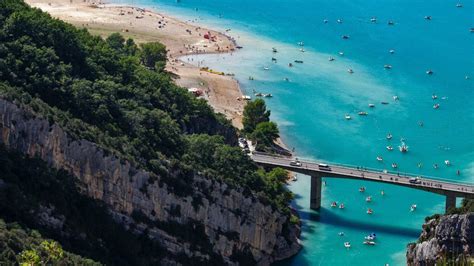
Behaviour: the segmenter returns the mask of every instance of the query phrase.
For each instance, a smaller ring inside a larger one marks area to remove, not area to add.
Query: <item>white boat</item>
[[[329,60],[330,61],[334,61],[335,59],[333,57],[329,57],[328,61]]]
[[[265,70],[269,70],[271,68],[267,67],[262,68]]]
[[[390,145],[385,148],[389,151],[392,151],[393,150],[393,146]]]
[[[272,94],[269,93],[261,95],[264,97],[269,98],[273,97]]]
[[[323,20],[324,23],[328,23],[328,20],[326,19]]]
[[[449,160],[447,160],[443,161],[445,162],[446,166],[450,166],[451,164]]]
[[[393,95],[393,99],[396,101],[399,100],[399,97],[395,95],[394,97]]]
[[[353,74],[354,72],[350,67],[347,71],[348,73]]]
[[[399,147],[400,152],[404,153],[407,152],[409,147],[408,147],[403,141]]]
[[[398,166],[396,163],[393,163],[391,164],[392,168],[396,169]]]
[[[369,208],[370,209],[367,209],[366,213],[370,215],[373,214],[373,210]]]
[[[375,17],[373,17],[369,20],[373,23],[376,23],[377,22],[377,18]]]
[[[430,69],[426,71],[426,74],[431,75],[434,73],[431,69]]]
[[[331,207],[336,208],[334,207],[338,207],[337,202],[336,203],[335,201],[331,203]]]
[[[289,80],[289,78],[285,77],[283,80],[288,82]]]
[[[412,212],[416,210],[417,206],[416,204],[412,204],[410,208],[411,213]]]
[[[368,245],[375,245],[377,244],[373,241],[367,241],[369,240],[365,241],[364,240],[363,244]]]
[[[434,100],[438,98],[439,97],[435,94],[432,94],[432,99]]]
[[[340,24],[341,22],[342,24],[342,19],[337,19],[336,22]]]
[[[371,196],[367,196],[369,197],[366,197],[366,202],[371,202],[372,201],[372,197]]]
[[[457,3],[456,6],[458,8],[462,8],[463,6],[463,4],[459,3]]]
[[[393,137],[391,133],[388,133],[386,136],[387,140],[393,139],[391,138]]]
[[[395,50],[394,49],[390,49],[389,52],[390,54],[394,54],[395,52]]]
[[[339,232],[338,235],[340,236],[344,236],[344,232]]]
[[[385,194],[384,190],[380,190],[382,191],[380,192],[383,197]]]
[[[346,114],[345,117],[346,120],[351,120],[351,116],[348,114]]]
[[[339,206],[339,209],[344,209],[345,207],[345,206],[342,202]]]
[[[301,52],[305,52],[305,51],[302,47],[300,50]]]
[[[344,56],[344,52],[340,51],[338,54],[341,56]]]
[[[344,39],[348,39],[351,37],[348,35],[342,35],[341,38]]]
[[[365,192],[366,188],[365,190],[365,187],[360,187],[359,190],[359,192]]]
[[[386,65],[388,64],[384,65],[384,68],[386,69],[390,69],[393,67],[390,65]]]
[[[366,116],[369,114],[366,112],[360,111],[362,112],[358,112],[358,115],[362,116]]]
[[[381,156],[377,156],[376,159],[378,161],[383,161],[383,158]]]
[[[395,24],[393,21],[390,20],[386,23],[391,26]]]
[[[432,18],[431,16],[425,16],[424,19],[429,20],[433,19]]]
[[[350,242],[345,242],[344,245],[345,248],[350,248],[351,246]]]
[[[437,109],[441,106],[438,104],[434,104],[433,107],[433,109]]]
[[[371,103],[370,103],[367,105],[371,108],[375,107],[375,104]]]
[[[365,240],[372,241],[376,239],[376,234],[374,233],[372,233],[364,237]]]
[[[298,42],[299,47],[300,46],[304,46],[304,42],[300,41],[302,42]]]

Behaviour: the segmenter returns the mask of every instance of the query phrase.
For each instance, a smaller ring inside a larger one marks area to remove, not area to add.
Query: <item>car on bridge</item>
[[[318,166],[319,169],[322,170],[327,171],[331,171],[331,169],[329,165],[327,164],[319,163]]]
[[[410,178],[409,181],[410,183],[415,184],[421,184],[422,182],[419,177],[414,177],[416,178]]]
[[[301,162],[297,159],[290,161],[290,163],[289,163],[291,166],[295,166],[300,167],[302,166]]]

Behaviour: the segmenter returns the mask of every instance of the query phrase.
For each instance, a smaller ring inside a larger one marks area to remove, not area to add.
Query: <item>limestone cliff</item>
[[[214,255],[222,258],[226,264],[236,264],[244,259],[262,265],[294,255],[301,248],[297,241],[298,227],[289,223],[288,218],[270,206],[263,204],[253,195],[231,187],[224,183],[195,175],[191,179],[192,196],[178,196],[159,175],[135,168],[131,163],[107,152],[94,143],[86,140],[74,140],[60,126],[40,117],[31,110],[0,98],[0,142],[10,149],[16,150],[29,156],[38,156],[53,167],[69,171],[83,184],[82,191],[90,197],[105,202],[112,214],[127,227],[146,232],[171,253],[207,259]],[[173,231],[193,231],[198,242],[181,237]],[[166,261],[171,264],[175,262]]]
[[[474,256],[474,213],[460,214],[447,215],[427,221],[423,226],[423,230],[418,243],[408,244],[407,261],[408,265],[434,265],[439,263],[451,261],[456,264],[463,265],[472,265]]]

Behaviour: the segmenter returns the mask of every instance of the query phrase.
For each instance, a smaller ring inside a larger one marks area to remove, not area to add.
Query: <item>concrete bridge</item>
[[[280,167],[290,171],[300,173],[311,177],[310,208],[318,210],[321,206],[321,197],[322,177],[339,178],[345,178],[377,182],[407,187],[427,191],[446,196],[445,211],[455,207],[457,197],[474,199],[474,184],[463,183],[452,181],[433,178],[427,178],[411,174],[392,172],[387,171],[353,167],[338,165],[326,165],[315,162],[299,160],[297,163],[294,158],[254,152],[250,156],[253,161],[260,165],[267,167]]]

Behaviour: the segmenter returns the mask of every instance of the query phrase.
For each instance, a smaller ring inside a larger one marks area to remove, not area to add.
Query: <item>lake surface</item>
[[[188,59],[220,71],[234,73],[245,94],[253,96],[254,91],[273,94],[265,100],[272,112],[271,118],[278,123],[284,141],[299,157],[389,170],[393,171],[391,164],[396,162],[398,170],[429,176],[474,183],[474,33],[469,32],[474,25],[474,1],[462,1],[464,7],[456,8],[456,1],[436,0],[431,1],[397,0],[378,1],[368,0],[335,1],[283,0],[271,1],[251,0],[183,0],[179,2],[162,0],[126,1],[126,3],[158,9],[176,17],[220,30],[232,29],[229,33],[244,48],[235,54],[192,56]],[[301,240],[305,248],[296,256],[280,265],[404,265],[406,245],[418,238],[425,216],[444,211],[444,198],[430,193],[392,186],[344,179],[325,179],[326,185],[323,189],[323,206],[320,212],[309,210],[310,177],[301,175],[288,187],[297,195],[293,205],[299,210],[303,225]],[[363,246],[364,237],[373,231],[377,234],[377,246]],[[403,138],[410,150],[404,155],[397,150]],[[345,204],[346,209],[330,208],[331,201]],[[353,246],[347,251],[342,244],[349,240]],[[368,207],[374,210],[373,216],[365,214]],[[410,212],[411,204],[417,204],[417,211]],[[372,202],[366,203],[365,197],[372,195]],[[388,132],[394,136],[390,141],[385,138]],[[366,187],[365,194],[358,191],[360,186]],[[367,112],[368,116],[358,116],[359,111]],[[386,149],[387,145],[394,146],[393,152]],[[383,157],[383,162],[376,161],[377,156]],[[446,166],[444,160],[450,160],[451,166]],[[346,114],[352,116],[351,120],[344,119]],[[372,17],[378,18],[376,23],[371,22]],[[272,47],[277,49],[279,53],[272,53]],[[390,65],[392,69],[385,69],[383,65]],[[395,25],[387,25],[390,19]],[[432,107],[439,103],[438,110]]]

